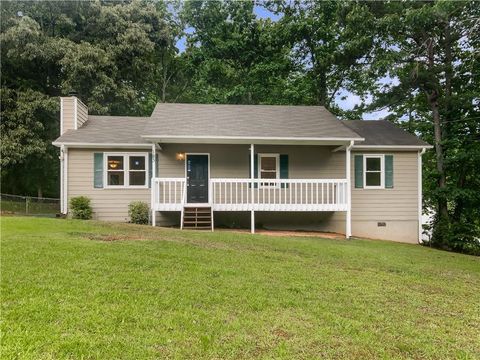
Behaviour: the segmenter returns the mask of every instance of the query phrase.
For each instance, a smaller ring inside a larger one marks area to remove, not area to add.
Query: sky
[[[361,99],[359,96],[345,90],[340,90],[335,97],[335,101],[338,106],[344,110],[350,110],[361,103]],[[254,8],[254,12],[258,18],[265,19],[270,19],[273,21],[278,21],[281,17],[281,15],[277,15],[269,11],[263,7],[256,5]],[[382,119],[390,113],[386,108],[380,111],[367,113],[363,114],[363,120],[373,120]],[[182,37],[176,44],[178,49],[180,53],[185,51],[186,43],[186,38]],[[389,83],[393,80],[386,78],[382,79],[382,83]],[[193,33],[193,28],[187,28],[186,31],[188,33]]]

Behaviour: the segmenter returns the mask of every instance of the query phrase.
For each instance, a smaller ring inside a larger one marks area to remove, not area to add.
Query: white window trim
[[[149,165],[148,153],[144,152],[131,152],[127,153],[119,152],[109,152],[104,154],[104,188],[109,189],[122,189],[126,188],[131,189],[144,189],[148,188],[149,176]],[[145,170],[146,174],[145,179],[145,185],[129,185],[129,156],[145,156]],[[124,185],[108,185],[108,156],[123,156],[124,166],[123,173],[124,171]]]
[[[367,189],[385,189],[385,155],[383,154],[364,154],[363,157],[363,178],[364,188]],[[367,158],[379,158],[380,160],[380,175],[381,177],[380,186],[368,186],[367,183],[366,179],[367,169]]]
[[[264,157],[275,157],[276,159],[276,175],[275,179],[280,179],[280,154],[270,153],[259,153],[258,156],[258,165],[257,163],[258,168],[257,172],[259,181],[260,180],[262,180],[261,175],[262,170],[261,169],[261,158]],[[277,188],[281,185],[278,182],[274,185],[263,185],[261,181],[258,187],[263,188]],[[265,182],[268,182],[269,179],[265,179]]]

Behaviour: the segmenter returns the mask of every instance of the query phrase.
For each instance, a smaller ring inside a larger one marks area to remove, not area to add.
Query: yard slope
[[[480,358],[480,258],[433,250],[420,246],[377,241],[278,237],[222,232],[191,232],[130,225],[53,219],[2,217],[1,226],[2,358],[41,359],[92,358],[104,359],[193,358],[442,358]]]

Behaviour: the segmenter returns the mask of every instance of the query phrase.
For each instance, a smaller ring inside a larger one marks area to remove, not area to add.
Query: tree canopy
[[[480,7],[473,1],[396,2],[285,0],[247,1],[179,1],[134,0],[130,1],[2,1],[0,30],[1,62],[1,141],[2,191],[26,195],[58,196],[58,151],[50,144],[59,134],[59,98],[74,90],[88,106],[91,114],[148,116],[157,102],[184,102],[240,104],[290,104],[323,105],[340,117],[347,119],[358,119],[383,109],[387,118],[434,145],[434,149],[425,153],[424,184],[424,208],[435,215],[432,245],[447,249],[470,252],[477,247],[480,230],[480,179],[476,174],[480,166],[480,108],[479,59]],[[344,99],[354,95],[361,100],[352,108],[341,108]],[[273,16],[265,18],[258,16],[259,8]]]

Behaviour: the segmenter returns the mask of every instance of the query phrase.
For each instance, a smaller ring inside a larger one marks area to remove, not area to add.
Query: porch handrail
[[[237,210],[282,211],[347,211],[347,179],[271,179],[229,178],[211,178],[211,188],[213,200],[213,205],[216,210],[232,211]]]
[[[185,178],[154,178],[153,183],[154,205],[157,210],[176,211],[181,209],[185,201],[184,194],[185,194],[186,182]]]
[[[266,179],[234,178],[210,178],[209,183],[209,203],[215,211],[245,211],[249,210],[270,211],[347,211],[347,179]],[[155,186],[154,192],[154,202],[157,209],[167,210],[182,210],[186,200],[187,187],[185,178],[155,178],[152,185]]]
[[[253,182],[260,183],[272,182],[283,183],[296,183],[294,182],[315,183],[338,182],[340,183],[347,182],[347,179],[290,179],[261,179],[257,178],[253,179],[247,178],[211,178],[211,182],[218,182],[239,181],[243,181],[249,183]]]

